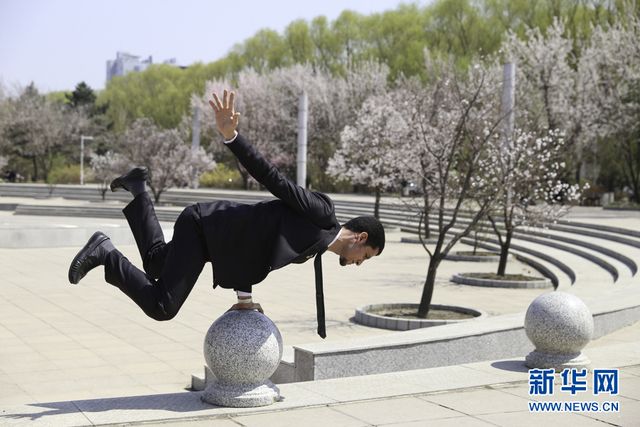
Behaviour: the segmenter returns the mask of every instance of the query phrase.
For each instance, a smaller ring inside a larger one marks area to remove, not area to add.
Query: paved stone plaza
[[[204,360],[201,348],[208,327],[236,301],[233,291],[211,288],[212,274],[208,265],[178,316],[170,322],[154,322],[117,289],[106,283],[100,269],[90,273],[78,286],[69,285],[67,275],[68,264],[80,247],[75,243],[66,246],[58,241],[56,247],[0,248],[0,425],[78,426],[157,421],[174,426],[328,426],[420,426],[434,420],[445,426],[607,425],[640,426],[640,326],[638,322],[589,343],[584,351],[597,369],[620,369],[620,392],[618,396],[557,394],[545,400],[619,402],[619,412],[530,413],[528,402],[546,399],[528,395],[527,369],[522,358],[393,373],[280,385],[282,401],[269,407],[246,409],[214,408],[201,402],[199,393],[188,391],[192,374],[202,375]],[[387,235],[388,242],[384,254],[358,267],[341,267],[331,254],[324,257],[328,342],[398,333],[354,324],[356,306],[372,303],[419,302],[429,258],[421,245],[399,242],[410,234],[394,231]],[[312,262],[276,271],[254,290],[254,296],[281,331],[285,346],[322,342],[316,333]],[[443,261],[432,303],[477,308],[493,316],[524,312],[535,298],[551,289],[485,288],[455,284],[448,279],[456,272],[494,271],[497,264]],[[48,236],[64,230],[101,230],[113,237],[114,244],[136,265],[142,264],[124,220],[14,215],[8,211],[0,212],[0,231],[13,227],[36,229]],[[576,208],[572,214],[574,220],[640,230],[640,212],[604,211],[600,208]],[[616,287],[610,276],[604,275],[584,260],[579,269],[577,285]],[[511,273],[536,273],[527,265],[511,260],[507,271]],[[35,203],[29,199],[0,198],[0,203]],[[580,298],[598,295],[596,291],[587,290]],[[572,292],[565,279],[560,288]],[[162,223],[170,235],[171,223]],[[75,202],[57,199],[58,204]],[[637,252],[629,252],[638,262]]]

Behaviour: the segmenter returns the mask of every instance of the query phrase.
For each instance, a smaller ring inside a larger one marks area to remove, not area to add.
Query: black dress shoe
[[[104,264],[105,258],[109,252],[106,250],[101,248],[102,243],[110,239],[103,233],[99,231],[94,233],[85,246],[80,250],[71,263],[68,275],[70,283],[77,284],[89,271],[98,266]]]
[[[128,184],[138,181],[146,181],[148,176],[148,170],[146,166],[141,167],[137,167],[133,169],[127,173],[113,180],[110,185],[112,193],[121,189],[129,190]]]

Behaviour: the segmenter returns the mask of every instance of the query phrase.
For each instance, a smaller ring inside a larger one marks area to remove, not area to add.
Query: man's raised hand
[[[235,92],[230,93],[225,89],[223,93],[223,98],[221,102],[216,93],[213,93],[214,101],[209,101],[215,113],[218,129],[226,140],[230,140],[234,138],[236,134],[236,129],[238,125],[238,120],[240,113],[234,111],[234,104]]]

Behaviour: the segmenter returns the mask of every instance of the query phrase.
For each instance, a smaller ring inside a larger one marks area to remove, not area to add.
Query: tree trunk
[[[513,234],[513,229],[508,229],[510,230],[506,230],[506,234],[504,242],[501,246],[501,250],[499,263],[498,270],[497,274],[504,277],[506,268],[508,255],[509,253],[511,239]]]
[[[38,179],[38,169],[37,160],[35,156],[33,157],[32,157],[34,169],[34,176],[32,180],[34,182],[36,182]]]
[[[380,204],[381,196],[381,190],[380,186],[376,186],[376,196],[374,208],[374,217],[379,220],[380,216],[379,215]]]
[[[247,171],[243,169],[242,165],[241,164],[237,158],[235,158],[235,162],[237,169],[239,172],[243,180],[243,186],[244,190],[249,190],[249,175]]]
[[[243,186],[244,190],[249,190],[249,183],[248,174],[246,173],[242,173],[241,171],[241,176],[243,180]]]
[[[428,314],[429,310],[434,289],[436,275],[437,269],[439,263],[434,256],[432,256],[429,265],[428,272],[424,286],[421,300],[418,311],[418,318],[426,318]]]
[[[429,194],[426,187],[426,179],[423,178],[423,185],[422,185],[424,205],[424,222],[425,220],[424,234],[423,238],[428,239],[432,236],[430,235],[429,220]]]
[[[152,192],[154,196],[154,204],[158,204],[162,193],[163,192],[162,189],[157,191],[152,186],[151,188]]]

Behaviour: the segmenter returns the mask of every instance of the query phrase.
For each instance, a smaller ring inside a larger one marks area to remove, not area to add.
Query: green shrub
[[[219,163],[217,168],[208,173],[203,174],[200,178],[200,186],[205,187],[214,188],[237,189],[243,189],[243,184],[242,177],[237,169],[232,169],[223,163]]]
[[[48,184],[80,184],[80,165],[66,165],[64,166],[57,166],[52,169],[49,173],[47,179]]]

